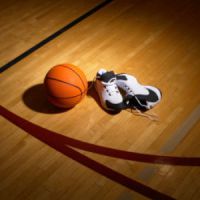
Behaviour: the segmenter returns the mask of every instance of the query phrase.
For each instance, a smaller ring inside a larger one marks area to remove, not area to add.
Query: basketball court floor
[[[200,92],[200,2],[193,0],[167,0],[163,1],[155,0],[116,0],[112,1],[94,0],[77,1],[63,0],[48,0],[44,1],[34,0],[21,1],[11,0],[2,2],[0,6],[0,28],[1,32],[0,43],[0,147],[0,199],[5,200],[68,200],[128,200],[161,199],[200,200]],[[126,110],[116,114],[111,114],[102,109],[94,88],[90,88],[86,97],[71,110],[60,110],[49,104],[44,93],[43,81],[46,74],[51,67],[63,63],[70,63],[80,67],[87,77],[88,82],[93,80],[98,70],[102,68],[120,73],[124,72],[135,76],[142,84],[156,86],[162,90],[163,97],[160,103],[146,114],[156,113],[160,121],[153,121],[143,116],[139,116]]]

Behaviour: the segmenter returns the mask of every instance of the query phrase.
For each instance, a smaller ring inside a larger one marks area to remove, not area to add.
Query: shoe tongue
[[[111,72],[105,72],[101,74],[101,78],[100,78],[103,82],[108,83],[112,83],[116,81],[116,77],[113,71],[109,71]]]
[[[107,72],[105,69],[100,69],[98,72],[99,75],[102,75]]]

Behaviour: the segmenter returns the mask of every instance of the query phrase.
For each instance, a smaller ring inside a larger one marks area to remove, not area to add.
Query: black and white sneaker
[[[113,71],[107,71],[104,69],[100,69],[97,73],[96,75],[95,86],[97,92],[100,98],[101,104],[106,110],[115,111],[121,111],[124,107],[124,103],[123,98],[116,84],[116,76]]]
[[[151,86],[146,86],[139,83],[135,77],[127,74],[118,74],[116,75],[117,81],[117,86],[122,89],[125,93],[124,102],[126,104],[126,108],[136,109],[141,111],[143,112],[148,110],[152,108],[157,104],[159,103],[162,97],[162,93],[161,92],[158,88]]]

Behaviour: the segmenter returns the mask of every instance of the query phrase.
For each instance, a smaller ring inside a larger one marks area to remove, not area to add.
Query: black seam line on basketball
[[[4,72],[7,69],[11,67],[22,60],[23,59],[28,56],[32,53],[40,48],[60,35],[68,30],[82,21],[96,12],[105,6],[113,1],[114,0],[105,0],[90,10],[74,20],[51,35],[49,36],[26,51],[12,60],[0,67],[0,73]]]
[[[82,95],[88,90],[83,90],[85,91],[81,94],[69,97],[59,97],[52,95],[48,93],[47,95],[54,98],[59,99],[63,99],[74,98],[80,96],[81,96],[82,99]]]
[[[47,75],[47,79],[48,79],[60,82],[65,84],[70,85],[74,87],[75,87],[80,90],[81,94],[81,96],[83,92],[82,92],[81,88],[73,84],[60,80],[55,78],[49,77]]]
[[[58,65],[61,67],[63,67],[69,69],[75,73],[80,79],[84,87],[84,90],[86,88],[84,82],[78,73],[71,68],[67,66],[63,65]]]
[[[68,97],[58,97],[50,94],[46,94],[49,96],[57,99],[66,99],[78,97],[83,95],[81,94],[77,95]]]

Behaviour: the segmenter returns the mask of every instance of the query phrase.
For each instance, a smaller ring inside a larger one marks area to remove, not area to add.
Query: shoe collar
[[[97,75],[97,79],[105,83],[106,84],[112,84],[116,82],[116,76],[113,71],[108,71],[110,72],[105,72],[101,74],[98,72]]]

